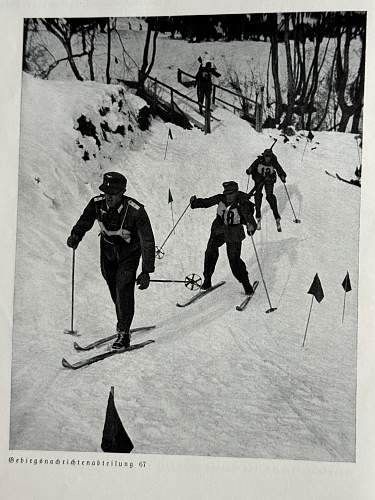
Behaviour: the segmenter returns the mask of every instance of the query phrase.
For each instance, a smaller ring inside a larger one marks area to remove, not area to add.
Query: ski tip
[[[72,365],[64,358],[62,358],[62,366],[66,368],[72,368]]]
[[[84,350],[77,342],[74,342],[73,345],[74,349],[79,351]]]

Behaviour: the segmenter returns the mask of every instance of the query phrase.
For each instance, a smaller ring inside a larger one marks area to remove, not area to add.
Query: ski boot
[[[130,333],[125,331],[118,331],[117,333],[117,337],[115,341],[112,346],[112,349],[117,350],[125,349],[129,347],[130,345]]]
[[[282,231],[280,222],[280,218],[278,218],[277,217],[276,222],[277,231],[280,232]]]
[[[204,278],[203,284],[201,286],[201,290],[207,290],[212,287],[212,285],[211,278]]]
[[[254,290],[252,286],[249,281],[249,279],[246,279],[246,280],[242,282],[243,287],[246,295],[252,295],[254,292]]]

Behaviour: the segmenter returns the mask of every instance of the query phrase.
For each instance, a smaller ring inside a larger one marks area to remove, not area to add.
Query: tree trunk
[[[360,64],[358,69],[358,73],[355,81],[353,85],[352,99],[355,106],[355,109],[351,131],[353,133],[358,133],[359,131],[362,109],[363,109],[364,91],[365,67],[366,38],[365,34],[361,32],[362,47]]]
[[[282,115],[282,97],[280,85],[278,65],[278,51],[277,28],[277,14],[269,14],[270,32],[271,49],[272,73],[274,82],[275,100],[275,119],[276,123],[279,123]]]
[[[286,115],[284,121],[284,126],[290,125],[293,112],[293,108],[295,103],[295,91],[293,70],[291,53],[289,37],[289,14],[284,14],[285,23],[284,40],[285,48],[286,52],[287,70],[287,108]]]
[[[91,81],[95,81],[95,76],[93,63],[94,43],[95,36],[95,32],[94,30],[91,34],[90,39],[90,49],[88,52],[88,62],[90,75],[90,79]]]
[[[144,85],[147,78],[151,72],[155,61],[156,53],[156,44],[157,38],[159,31],[155,29],[154,24],[150,21],[148,24],[148,26],[145,43],[142,66],[139,72],[138,87],[141,94],[144,90]],[[154,28],[154,31],[152,45],[151,61],[148,60],[151,36],[151,34]]]
[[[68,58],[69,63],[73,72],[73,73],[78,80],[83,81],[83,77],[81,76],[74,60],[73,54],[72,53],[72,49],[71,45],[70,40],[65,40],[65,46]]]
[[[145,43],[143,54],[143,59],[141,68],[139,71],[139,82],[138,80],[139,87],[139,91],[142,92],[144,91],[144,85],[146,78],[146,73],[148,62],[149,44],[150,46],[151,32],[152,30],[151,23],[148,23],[148,25]]]
[[[28,35],[29,31],[30,19],[26,18],[24,19],[23,30],[23,52],[22,67],[23,71],[28,71],[29,67],[27,60],[27,53]]]
[[[344,32],[345,36],[344,47],[344,58],[342,55],[341,45],[342,37],[342,33],[339,31],[337,35],[337,61],[336,65],[337,71],[336,84],[337,100],[341,113],[341,118],[338,127],[338,131],[345,132],[350,118],[355,111],[354,107],[347,104],[345,96],[349,72],[349,63],[350,33],[350,28],[346,28]]]
[[[111,29],[110,18],[108,18],[107,25],[107,56],[106,75],[106,79],[107,85],[111,83],[110,71],[111,55]]]

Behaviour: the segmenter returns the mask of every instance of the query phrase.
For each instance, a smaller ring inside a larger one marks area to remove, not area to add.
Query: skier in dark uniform
[[[147,214],[142,204],[134,199],[124,195],[126,189],[127,179],[121,174],[117,172],[104,173],[102,185],[98,189],[104,193],[91,199],[78,221],[72,229],[67,241],[69,247],[76,249],[86,232],[92,228],[96,219],[100,228],[100,261],[102,274],[107,283],[111,296],[116,308],[117,322],[117,338],[113,345],[113,349],[122,349],[130,346],[130,328],[134,314],[134,291],[136,282],[141,290],[148,288],[150,281],[149,273],[154,272],[155,254],[155,244],[152,228]],[[142,270],[136,279],[136,273],[142,255]]]
[[[207,62],[205,66],[201,64],[195,78],[195,85],[197,88],[197,95],[199,106],[199,111],[201,115],[203,112],[203,105],[206,97],[206,106],[210,106],[211,101],[212,85],[212,76],[219,77],[222,75],[214,68],[213,69],[211,62]]]
[[[252,176],[254,183],[254,187],[255,193],[254,198],[256,210],[257,229],[261,230],[261,209],[263,193],[262,195],[263,186],[265,188],[266,198],[272,210],[276,223],[278,231],[281,231],[280,218],[281,220],[278,210],[276,197],[273,192],[275,182],[278,176],[284,184],[285,184],[287,175],[279,163],[276,156],[271,149],[265,149],[263,153],[254,161],[246,171],[247,174]]]
[[[226,243],[227,253],[228,258],[231,269],[234,276],[243,286],[245,293],[249,295],[253,293],[253,288],[250,283],[245,263],[241,260],[241,253],[242,241],[246,238],[242,224],[246,225],[248,234],[254,234],[256,227],[256,222],[253,216],[254,205],[249,201],[247,194],[238,190],[238,184],[234,181],[223,182],[224,189],[222,194],[218,194],[207,198],[197,198],[195,195],[191,197],[190,204],[192,209],[199,208],[208,208],[217,205],[217,215],[212,224],[210,237],[206,249],[204,263],[204,281],[201,288],[205,290],[212,286],[211,280],[219,255],[219,247]]]

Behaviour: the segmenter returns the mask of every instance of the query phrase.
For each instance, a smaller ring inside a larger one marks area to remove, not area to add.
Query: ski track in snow
[[[24,76],[23,94],[15,309],[14,314],[10,448],[18,449],[99,451],[109,387],[114,384],[117,409],[138,453],[156,453],[348,461],[355,459],[355,403],[358,248],[359,191],[338,182],[331,183],[323,168],[340,172],[345,177],[352,175],[358,157],[351,134],[315,133],[320,147],[312,152],[307,145],[302,166],[301,161],[306,139],[295,142],[296,150],[279,140],[274,149],[288,174],[288,190],[301,224],[296,224],[283,186],[279,181],[275,187],[282,219],[282,234],[278,232],[264,196],[262,229],[253,235],[270,297],[277,311],[265,314],[269,306],[250,239],[243,242],[243,255],[251,280],[259,279],[259,288],[244,312],[234,310],[244,297],[241,287],[232,276],[222,247],[213,281],[226,280],[225,285],[183,310],[174,304],[191,296],[181,285],[152,284],[147,291],[136,291],[136,311],[133,327],[156,323],[157,329],[133,335],[139,342],[152,337],[156,342],[135,353],[126,353],[73,372],[60,367],[63,355],[71,362],[101,352],[109,346],[78,354],[72,347],[74,338],[62,333],[70,324],[71,253],[65,245],[67,235],[91,196],[95,195],[104,170],[122,170],[128,177],[128,194],[144,203],[151,219],[157,244],[161,244],[171,228],[171,211],[166,199],[170,187],[174,198],[174,221],[183,212],[192,194],[206,197],[221,191],[222,181],[236,179],[244,191],[247,183],[246,167],[280,132],[272,130],[257,134],[248,124],[227,111],[217,108],[214,113],[222,122],[208,137],[195,128],[190,132],[154,119],[151,130],[140,133],[133,117],[143,101],[126,93],[122,98],[132,112],[126,118],[116,111],[116,103],[112,103],[112,119],[130,122],[136,132],[124,136],[125,155],[117,137],[97,151],[96,145],[73,129],[74,120],[83,112],[99,127],[99,108],[110,101],[110,93],[120,99],[117,87],[90,83],[40,82]],[[114,309],[99,268],[98,231],[94,225],[77,250],[75,322],[84,344],[114,332]],[[215,210],[189,210],[165,246],[165,258],[156,262],[155,278],[183,279],[186,274],[202,271],[204,253]],[[314,303],[306,346],[301,348],[310,300],[306,293],[317,271],[321,279],[326,297],[321,304]],[[349,269],[353,290],[347,297],[345,324],[341,324],[343,293],[341,282]],[[97,153],[97,158],[83,163],[75,146],[77,139]],[[46,99],[46,109],[56,108],[55,119],[36,106],[39,93]],[[174,135],[164,161],[165,143],[169,127]]]

